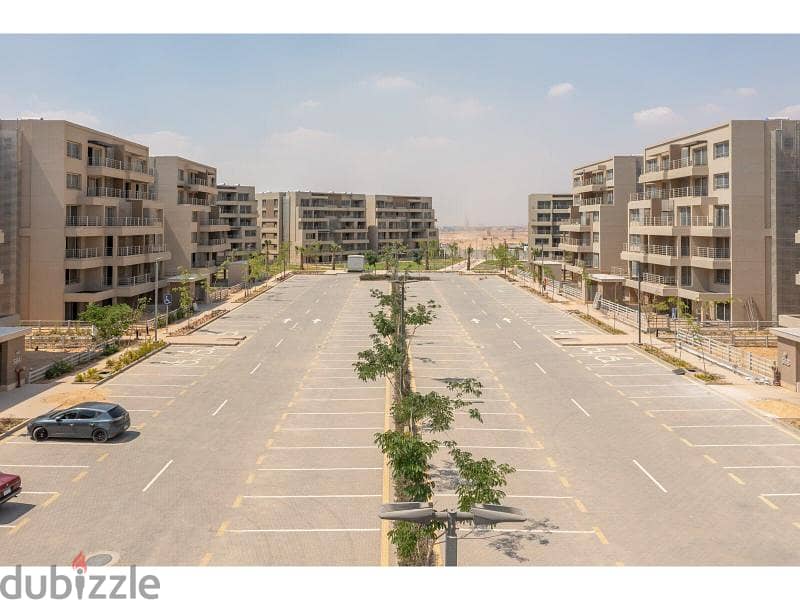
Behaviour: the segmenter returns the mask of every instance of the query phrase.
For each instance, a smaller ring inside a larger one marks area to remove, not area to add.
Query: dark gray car
[[[86,402],[64,409],[57,409],[34,419],[26,426],[29,434],[35,441],[43,441],[49,438],[74,438],[91,439],[97,442],[104,442],[126,431],[130,426],[130,418],[128,412],[118,404],[99,402]]]

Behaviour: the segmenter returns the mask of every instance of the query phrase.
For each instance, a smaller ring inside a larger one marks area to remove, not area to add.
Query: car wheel
[[[43,427],[39,426],[34,429],[32,433],[32,438],[36,441],[46,441],[49,435],[47,430]]]
[[[106,431],[102,429],[95,429],[92,434],[92,439],[94,442],[103,443],[108,440],[108,435]]]

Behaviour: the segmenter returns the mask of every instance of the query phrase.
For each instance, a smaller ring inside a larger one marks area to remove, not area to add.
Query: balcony
[[[606,187],[605,177],[592,177],[573,182],[573,194],[595,193],[604,191]]]
[[[642,262],[667,266],[676,266],[680,263],[681,259],[677,254],[675,246],[669,245],[656,245],[636,244],[626,243],[623,247],[623,251],[621,255],[622,260]]]
[[[153,291],[156,284],[154,274],[149,273],[139,275],[124,277],[120,277],[117,284],[117,295],[125,297],[129,297],[151,292]],[[159,279],[158,286],[163,287],[169,283],[164,279]]]
[[[198,242],[197,247],[197,252],[207,252],[211,253],[218,252],[222,252],[230,249],[231,246],[229,241],[226,239],[224,240],[209,240],[205,242]]]
[[[641,288],[643,292],[653,294],[657,296],[672,296],[677,295],[678,291],[674,275],[663,275],[652,273],[643,273],[641,279]],[[637,288],[640,283],[636,278],[629,278],[625,280],[625,286],[633,288]]]
[[[65,218],[65,235],[70,237],[79,236],[124,235],[136,235],[157,234],[163,232],[163,222],[158,219],[143,217],[129,217],[107,218],[92,216],[73,216]]]
[[[86,199],[94,199],[96,198],[108,200],[122,199],[131,200],[157,200],[156,191],[142,191],[126,190],[121,188],[103,187],[89,187],[86,193]]]
[[[188,196],[183,198],[179,197],[178,200],[178,205],[183,205],[203,207],[207,207],[210,209],[211,204],[211,200],[207,197]]]
[[[217,187],[206,178],[199,177],[191,175],[186,179],[185,184],[188,188],[200,193],[213,194],[217,194]]]
[[[572,238],[562,238],[560,246],[564,251],[580,253],[581,252],[592,252],[593,247],[591,242]]]
[[[679,232],[681,225],[676,225],[672,216],[666,217],[641,217],[638,219],[631,219],[629,222],[629,232],[633,234],[648,235],[659,235],[668,236],[675,235]]]
[[[700,176],[708,176],[708,171],[707,160],[704,158],[697,159],[693,158],[683,158],[670,161],[667,177],[671,179]]]
[[[644,192],[632,193],[629,196],[629,203],[640,202],[648,202],[652,200],[660,200],[668,197],[662,189],[656,188],[657,189],[648,190]]]
[[[657,164],[651,165],[645,164],[644,172],[638,176],[638,182],[642,184],[656,182],[664,180],[668,171],[668,163],[664,163],[660,160]]]
[[[229,224],[227,220],[219,219],[209,219],[197,222],[198,230],[202,232],[221,232],[230,231],[231,226]]]
[[[730,248],[702,247],[695,247],[692,251],[691,262],[692,266],[709,269],[730,268]]]
[[[579,198],[575,200],[574,205],[580,207],[591,206],[614,205],[614,200],[603,197],[591,197],[589,198]]]
[[[713,237],[730,237],[730,222],[726,219],[715,218],[704,216],[696,216],[691,219],[691,225],[690,234],[694,236]]]
[[[165,245],[128,246],[117,247],[117,260],[116,262],[118,266],[126,266],[159,260],[166,260],[171,257]]]
[[[67,284],[64,289],[64,302],[77,302],[81,303],[100,302],[115,297],[116,294],[112,279],[108,278],[96,283],[89,282],[81,283]]]
[[[124,161],[103,157],[93,156],[88,158],[87,165],[89,174],[95,176],[105,176],[105,177],[129,179],[151,183],[154,181],[155,171],[142,162],[132,161]]]
[[[70,269],[88,269],[101,267],[105,265],[110,264],[110,260],[105,260],[112,255],[108,251],[104,252],[102,248],[96,247],[89,247],[85,248],[69,248],[65,249],[65,268]]]
[[[569,220],[563,220],[557,223],[559,225],[560,231],[567,232],[590,232],[592,229],[592,224],[583,222],[581,219],[571,219]]]

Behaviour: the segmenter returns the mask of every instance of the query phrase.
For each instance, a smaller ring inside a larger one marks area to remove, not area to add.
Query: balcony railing
[[[686,157],[670,161],[669,166],[670,170],[678,169],[686,167],[695,166],[707,166],[707,158],[703,157],[697,158]]]
[[[662,285],[676,285],[676,280],[675,276],[667,276],[655,274],[647,273],[642,273],[642,281]]]
[[[194,197],[188,196],[190,197],[178,198],[178,204],[181,205],[209,206],[211,201],[207,198],[202,198]]]
[[[728,228],[730,225],[728,219],[721,219],[704,216],[696,216],[691,218],[691,226],[698,227],[707,227]]]
[[[161,220],[147,217],[129,217],[107,218],[92,216],[70,216],[65,218],[65,225],[72,227],[148,227],[159,226],[162,224]]]
[[[575,205],[578,206],[601,205],[613,205],[614,203],[613,198],[599,197],[594,197],[590,198],[580,198],[575,200]]]
[[[622,246],[624,250],[630,252],[634,252],[646,254],[653,254],[669,256],[676,256],[676,251],[674,246],[664,245],[651,245],[630,243],[626,243]]]
[[[604,177],[594,177],[584,180],[573,180],[573,187],[577,187],[589,185],[602,185],[606,182]]]
[[[631,219],[629,223],[636,226],[674,226],[674,219],[671,217],[641,217],[638,219]]]
[[[155,253],[166,252],[166,246],[162,245],[145,245],[143,246],[122,246],[117,249],[117,256],[132,256]]]
[[[96,258],[100,256],[100,248],[67,248],[65,251],[65,258],[70,259],[81,259]]]
[[[228,225],[228,221],[220,219],[209,219],[205,220],[198,221],[198,225],[205,226],[211,226]]]
[[[104,167],[121,170],[131,171],[150,175],[154,175],[154,169],[148,167],[144,164],[130,161],[126,162],[120,160],[96,156],[90,156],[87,161],[89,166],[93,166]]]
[[[188,183],[191,185],[197,185],[208,186],[208,180],[206,179],[193,176],[188,177]]]
[[[126,287],[133,286],[155,281],[154,274],[146,274],[128,277],[123,277],[118,280],[118,286],[122,287]]]
[[[692,255],[698,257],[716,259],[730,259],[730,248],[698,247],[693,249]]]
[[[669,190],[669,197],[672,198],[686,197],[699,196],[707,196],[708,191],[706,187],[698,186],[691,187],[673,188]]]
[[[661,199],[665,197],[663,190],[659,189],[654,190],[646,191],[642,193],[631,193],[629,198],[629,202],[645,200]]]
[[[155,191],[143,191],[125,190],[120,188],[100,187],[89,187],[86,194],[89,197],[102,197],[117,198],[133,200],[156,200],[156,195]]]

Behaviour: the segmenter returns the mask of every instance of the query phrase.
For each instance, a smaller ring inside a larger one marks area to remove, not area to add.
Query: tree
[[[316,241],[308,245],[307,253],[308,253],[316,257],[316,263],[320,262],[321,248],[321,242]]]
[[[266,268],[266,257],[262,254],[252,253],[248,259],[248,281],[253,282],[262,279],[266,276],[267,269]]]
[[[588,269],[584,266],[581,272],[581,277],[583,285],[583,292],[585,304],[586,312],[588,316],[589,313],[589,303],[590,287],[592,280],[588,272]]]
[[[295,245],[295,250],[298,254],[300,258],[300,270],[304,270],[304,256],[306,251],[306,247],[302,245]]]
[[[535,262],[537,258],[539,258],[542,254],[542,249],[540,246],[534,245],[531,250],[530,254],[533,260],[535,267]],[[532,266],[531,270],[532,274],[536,279],[541,281],[543,277],[543,273],[539,270],[537,276],[537,272]]]
[[[103,306],[91,302],[78,316],[79,320],[91,323],[96,329],[99,340],[104,342],[119,338],[130,328],[137,319],[136,312],[131,306],[125,303],[121,303]],[[138,306],[142,306],[142,300],[146,305],[147,299],[141,298]]]
[[[180,269],[180,284],[178,285],[179,299],[179,306],[182,316],[188,316],[191,312],[193,300],[193,296],[191,290],[190,290],[191,276],[189,272],[186,268],[182,267]]]
[[[342,251],[342,246],[336,243],[332,243],[329,247],[329,251],[331,252],[331,269],[335,271],[336,265],[336,255]]]
[[[466,270],[469,271],[471,270],[471,258],[474,251],[474,248],[470,245],[469,245],[466,250],[467,258],[467,266]]]
[[[451,260],[451,267],[455,263],[455,259],[459,256],[458,255],[459,246],[457,242],[453,242],[447,245],[450,254]]]
[[[366,264],[374,270],[377,263],[379,259],[378,255],[372,250],[367,250],[364,255]]]
[[[503,269],[504,275],[507,275],[507,269],[513,266],[516,262],[508,248],[507,244],[503,243],[491,247],[491,252],[499,267]]]
[[[276,259],[277,262],[282,265],[282,271],[285,276],[291,246],[288,242],[284,242],[279,245],[278,253]]]
[[[425,244],[425,269],[430,271],[430,259],[438,256],[439,248],[439,243],[437,239],[430,239]]]

